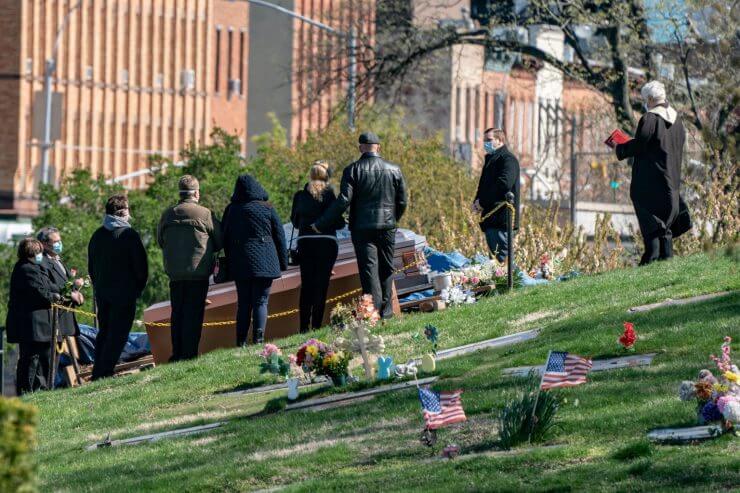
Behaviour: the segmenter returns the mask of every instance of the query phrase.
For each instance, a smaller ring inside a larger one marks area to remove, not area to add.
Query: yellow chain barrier
[[[512,224],[514,224],[516,216],[516,212],[512,204],[505,201],[500,203],[492,210],[488,212],[488,213],[481,217],[479,223],[482,223],[503,207],[507,207],[511,211],[512,217]]]
[[[53,303],[52,307],[65,311],[93,318],[97,317],[94,313]],[[329,304],[347,298],[361,292],[362,288],[357,288],[340,295],[327,299],[325,304]],[[204,327],[211,327],[233,325],[237,323],[234,319],[227,321],[205,322],[201,325]],[[300,313],[298,308],[272,314],[267,316],[268,319],[273,319]],[[154,327],[169,327],[171,322],[143,322],[138,320],[134,322],[137,325],[146,325]],[[394,271],[394,274],[404,271],[418,264],[420,260],[416,260]]]

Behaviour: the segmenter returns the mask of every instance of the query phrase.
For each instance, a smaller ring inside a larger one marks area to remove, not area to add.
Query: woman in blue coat
[[[267,307],[270,290],[273,280],[281,277],[281,271],[287,269],[287,248],[282,224],[274,208],[268,201],[268,195],[262,186],[251,176],[247,174],[238,177],[230,203],[224,211],[223,221],[225,250],[231,276],[235,282],[238,296],[236,342],[237,346],[246,345],[250,324],[253,325],[252,343],[263,343],[267,317]]]

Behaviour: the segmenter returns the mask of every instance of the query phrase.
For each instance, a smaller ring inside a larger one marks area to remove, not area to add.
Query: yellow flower
[[[312,345],[311,345],[306,348],[306,352],[312,356],[313,357],[317,356],[318,352],[318,348],[316,346]]]
[[[740,382],[740,375],[737,374],[729,371],[728,371],[724,373],[724,377],[729,381],[731,382],[738,383]]]
[[[713,390],[719,393],[725,393],[729,390],[729,386],[720,384],[714,384],[713,386]]]

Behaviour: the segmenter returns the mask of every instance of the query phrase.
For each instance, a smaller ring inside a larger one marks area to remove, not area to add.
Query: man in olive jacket
[[[197,204],[200,198],[198,179],[186,174],[179,181],[180,200],[178,204],[167,209],[162,215],[157,231],[157,241],[163,252],[164,268],[170,279],[171,331],[173,352],[170,361],[177,361],[197,357],[203,321],[209,278],[213,270],[216,252],[223,248],[221,225],[217,217],[208,209]]]
[[[359,141],[360,159],[351,164],[344,169],[340,187],[340,194],[332,205],[312,227],[316,232],[326,232],[331,230],[337,219],[349,207],[349,226],[357,259],[360,279],[363,293],[372,295],[375,306],[383,318],[389,318],[393,316],[391,298],[393,286],[395,236],[397,224],[406,210],[407,204],[406,186],[403,175],[399,167],[382,159],[379,154],[380,140],[373,132],[367,132],[360,135]]]

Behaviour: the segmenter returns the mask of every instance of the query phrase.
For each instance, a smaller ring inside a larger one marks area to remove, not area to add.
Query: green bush
[[[528,441],[535,442],[541,442],[554,425],[555,416],[559,408],[559,399],[547,391],[541,391],[538,398],[537,391],[540,380],[537,375],[530,375],[524,382],[524,387],[513,399],[509,400],[498,413],[496,418],[499,436],[499,444],[502,448],[507,450],[517,445]]]
[[[16,398],[0,398],[0,492],[27,492],[36,491],[35,465],[31,455],[36,443],[36,419],[37,411],[34,406],[27,404]]]

